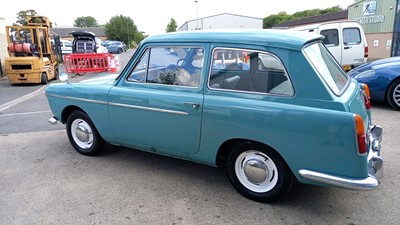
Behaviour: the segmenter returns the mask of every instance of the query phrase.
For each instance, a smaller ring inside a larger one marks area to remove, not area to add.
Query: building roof
[[[54,28],[50,28],[50,32],[58,34],[61,37],[73,36],[69,33],[76,31],[86,31],[94,33],[95,35],[99,37],[106,36],[105,33],[105,28],[103,27],[90,27],[86,28],[76,27],[58,27]]]
[[[222,16],[223,15],[227,15],[241,17],[253,19],[263,20],[263,18],[252,17],[248,16],[241,15],[229,13],[222,13],[218,14],[209,16],[196,19],[189,20],[185,22],[182,26],[179,27],[179,29],[183,27],[186,24],[190,22],[192,22],[206,19],[214,17]]]
[[[282,23],[276,25],[272,28],[287,28],[299,26],[303,25],[319,23],[332,21],[341,20],[347,20],[348,18],[348,10],[344,10],[336,12],[321,15],[303,18],[301,19],[286,21]]]
[[[217,29],[213,30],[204,30],[190,31],[174,32],[158,35],[150,36],[143,40],[142,44],[157,42],[155,43],[165,43],[167,42],[172,43],[194,43],[192,42],[205,43],[216,42],[223,43],[248,44],[279,47],[284,48],[297,49],[299,50],[303,48],[304,44],[317,39],[322,39],[323,36],[312,33],[287,30],[265,29]]]

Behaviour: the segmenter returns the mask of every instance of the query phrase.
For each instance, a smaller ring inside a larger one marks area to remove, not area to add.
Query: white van
[[[72,52],[72,41],[60,39],[61,54],[63,55],[67,54],[71,54]],[[54,40],[50,40],[52,45],[54,45]]]
[[[353,68],[366,62],[368,57],[368,47],[364,32],[362,28],[358,22],[349,20],[347,21],[340,21],[309,25],[298,27],[291,28],[291,30],[295,30],[318,33],[325,36],[324,43],[332,54],[343,68],[347,71],[351,70]]]

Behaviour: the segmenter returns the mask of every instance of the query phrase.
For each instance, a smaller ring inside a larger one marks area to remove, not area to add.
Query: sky
[[[3,1],[0,6],[0,18],[4,18],[5,25],[12,25],[16,20],[18,12],[32,9],[36,11],[38,15],[47,16],[54,26],[72,26],[75,19],[79,17],[87,16],[91,16],[95,18],[99,24],[106,24],[112,17],[121,15],[132,18],[139,31],[142,31],[149,35],[165,33],[166,28],[171,19],[174,18],[179,28],[187,21],[223,13],[229,13],[258,18],[263,18],[283,11],[290,14],[300,11],[318,8],[323,9],[340,5],[345,10],[354,0],[272,0],[199,0],[152,0],[128,1],[124,0],[104,1],[70,0],[66,1],[46,0],[18,0],[16,4],[7,3],[7,6]]]

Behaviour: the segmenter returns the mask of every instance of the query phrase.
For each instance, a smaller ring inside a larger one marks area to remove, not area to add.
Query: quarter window
[[[338,30],[336,29],[331,29],[329,30],[322,30],[320,34],[324,36],[324,40],[323,41],[325,45],[329,47],[330,46],[337,46],[339,45]]]
[[[196,87],[199,85],[204,60],[203,49],[196,47],[154,47],[146,50],[146,51],[142,56],[139,63],[135,67],[128,78],[128,81],[169,85]]]
[[[280,60],[275,56],[269,53],[248,50],[232,49],[216,49],[213,55],[212,66],[209,81],[209,88],[214,89],[220,89],[238,91],[252,92],[292,96],[294,93],[294,89]]]

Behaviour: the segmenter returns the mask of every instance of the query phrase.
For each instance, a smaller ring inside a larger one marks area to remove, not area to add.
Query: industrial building
[[[204,30],[213,29],[234,28],[263,29],[263,18],[258,18],[239,15],[227,13],[224,13],[211,16],[196,19],[185,22],[178,30],[181,31]]]

